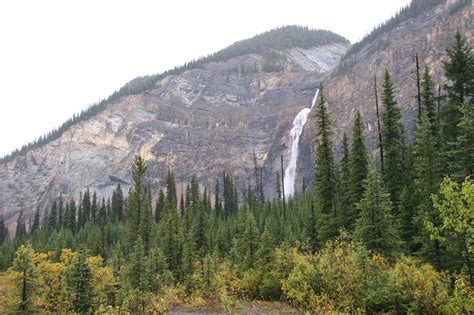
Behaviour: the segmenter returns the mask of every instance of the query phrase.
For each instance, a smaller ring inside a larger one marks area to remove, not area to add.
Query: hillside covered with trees
[[[184,306],[196,308],[210,306],[214,309],[230,311],[242,300],[282,301],[299,311],[358,313],[388,312],[434,314],[458,314],[474,312],[474,181],[474,54],[460,33],[455,33],[453,45],[446,50],[447,60],[444,65],[446,98],[437,99],[428,64],[421,72],[417,131],[414,141],[410,144],[406,138],[395,86],[388,71],[384,74],[377,111],[380,154],[373,156],[365,146],[364,116],[357,112],[351,135],[344,135],[342,159],[336,161],[331,136],[333,124],[322,87],[316,106],[316,126],[315,187],[286,200],[281,188],[282,178],[277,174],[276,199],[266,200],[255,165],[255,182],[237,188],[232,176],[223,170],[212,195],[193,178],[182,195],[178,195],[172,169],[166,173],[166,190],[159,191],[156,203],[152,205],[150,189],[147,182],[145,161],[137,155],[132,166],[133,184],[126,199],[119,184],[108,201],[87,189],[77,200],[58,199],[41,219],[39,208],[33,222],[27,223],[20,215],[14,237],[10,237],[4,224],[0,221],[0,268],[5,271],[0,275],[0,312],[148,313],[162,313]]]

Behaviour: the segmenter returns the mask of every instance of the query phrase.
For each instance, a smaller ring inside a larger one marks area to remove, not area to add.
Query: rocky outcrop
[[[181,182],[187,182],[195,173],[201,185],[214,188],[216,178],[224,171],[232,173],[237,180],[239,189],[248,180],[254,166],[253,153],[255,149],[259,164],[265,168],[265,182],[274,187],[274,175],[279,166],[279,157],[282,152],[286,154],[288,132],[295,115],[304,107],[310,105],[313,94],[324,74],[334,67],[349,44],[332,44],[309,49],[293,49],[277,52],[272,55],[272,63],[277,62],[284,71],[278,72],[265,72],[266,56],[255,54],[241,56],[222,62],[213,62],[178,75],[170,75],[159,81],[154,88],[140,94],[123,97],[109,105],[100,113],[71,127],[56,140],[0,165],[0,212],[11,226],[20,211],[24,211],[28,217],[32,215],[38,205],[42,210],[56,197],[75,198],[87,188],[97,191],[99,196],[109,196],[119,182],[126,191],[131,181],[130,165],[135,154],[143,155],[148,165],[147,177],[153,189],[164,186],[164,175],[168,167],[173,168],[179,189]]]

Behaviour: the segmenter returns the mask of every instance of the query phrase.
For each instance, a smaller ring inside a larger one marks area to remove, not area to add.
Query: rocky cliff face
[[[127,190],[131,181],[130,165],[135,154],[143,155],[148,164],[147,177],[153,188],[164,186],[164,175],[168,167],[173,168],[180,190],[180,182],[187,182],[195,173],[201,185],[214,188],[215,182],[223,170],[236,176],[240,188],[253,172],[253,151],[255,150],[260,166],[265,166],[265,182],[274,187],[274,175],[279,165],[280,153],[286,154],[287,138],[292,121],[298,111],[308,106],[320,81],[336,64],[347,49],[348,44],[336,43],[307,49],[297,48],[272,52],[272,63],[276,60],[282,71],[276,72],[264,72],[268,57],[263,55],[251,54],[236,57],[223,62],[212,62],[178,75],[170,75],[159,81],[154,88],[140,94],[123,97],[107,106],[101,113],[68,129],[62,136],[46,145],[30,151],[0,166],[0,212],[11,226],[22,209],[30,217],[38,205],[42,209],[58,196],[78,198],[79,192],[87,189],[96,190],[99,196],[110,196],[118,182]]]
[[[271,63],[268,54],[247,54],[203,64],[196,69],[162,78],[150,89],[140,94],[123,97],[109,104],[101,113],[70,128],[57,139],[0,165],[0,213],[11,225],[22,209],[30,217],[37,205],[42,209],[54,198],[62,194],[64,198],[75,197],[88,187],[106,198],[119,181],[127,191],[131,180],[130,165],[135,154],[143,155],[149,166],[147,176],[154,189],[164,185],[163,177],[168,167],[172,167],[178,182],[178,188],[195,173],[201,184],[213,190],[215,180],[224,171],[232,173],[237,179],[239,188],[247,181],[253,182],[253,151],[255,150],[259,165],[264,167],[264,180],[267,196],[273,195],[275,184],[275,173],[279,168],[280,153],[286,157],[290,145],[288,135],[295,115],[304,107],[309,107],[316,88],[323,79],[326,83],[325,89],[334,124],[333,137],[337,154],[343,131],[349,134],[355,112],[360,109],[366,121],[367,143],[372,149],[377,144],[374,106],[373,75],[377,76],[380,90],[384,68],[389,69],[396,84],[398,101],[403,110],[403,118],[409,137],[412,137],[417,115],[414,54],[419,53],[421,66],[430,65],[430,71],[437,83],[443,84],[442,67],[446,49],[455,30],[460,30],[472,45],[474,38],[474,20],[472,2],[463,1],[464,6],[457,6],[457,1],[449,0],[441,4],[405,20],[389,30],[367,41],[357,50],[344,57],[337,71],[329,75],[347,49],[347,43],[331,44],[306,49],[296,48],[271,51]],[[314,175],[314,112],[311,112],[301,138],[297,168],[296,190],[301,191],[302,177],[306,178],[309,186]]]

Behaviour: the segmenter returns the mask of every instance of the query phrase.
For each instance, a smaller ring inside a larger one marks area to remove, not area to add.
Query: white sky
[[[135,76],[158,73],[190,60],[216,51],[237,41],[279,26],[294,24],[320,29],[327,29],[344,36],[352,42],[359,40],[375,26],[387,19],[411,0],[318,0],[264,1],[250,0],[228,1],[209,0],[189,1],[178,0],[158,1],[94,1],[6,0],[0,2],[0,157],[58,126],[65,120],[94,102],[106,97]]]

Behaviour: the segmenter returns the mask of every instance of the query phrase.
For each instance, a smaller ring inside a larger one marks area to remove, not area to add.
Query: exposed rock
[[[287,70],[283,72],[262,73],[266,58],[258,55],[246,55],[231,59],[226,62],[215,62],[181,74],[166,77],[157,83],[155,88],[140,94],[123,97],[92,118],[71,127],[60,138],[0,166],[0,189],[1,197],[0,212],[11,226],[21,209],[29,217],[33,214],[38,204],[42,210],[61,194],[65,198],[77,198],[84,189],[96,190],[99,195],[108,197],[119,182],[127,193],[131,181],[130,167],[135,154],[143,155],[148,165],[147,177],[153,188],[164,186],[164,176],[168,167],[173,168],[178,183],[189,180],[192,175],[196,174],[201,185],[214,188],[215,181],[225,169],[236,177],[240,189],[253,170],[253,150],[258,155],[260,164],[265,166],[265,182],[271,182],[279,165],[274,161],[287,146],[287,135],[294,117],[304,106],[309,106],[315,89],[319,84],[324,72],[335,65],[348,45],[335,44],[309,50],[295,59],[293,50],[279,53],[279,61]],[[312,65],[317,72],[303,71],[297,64]]]

